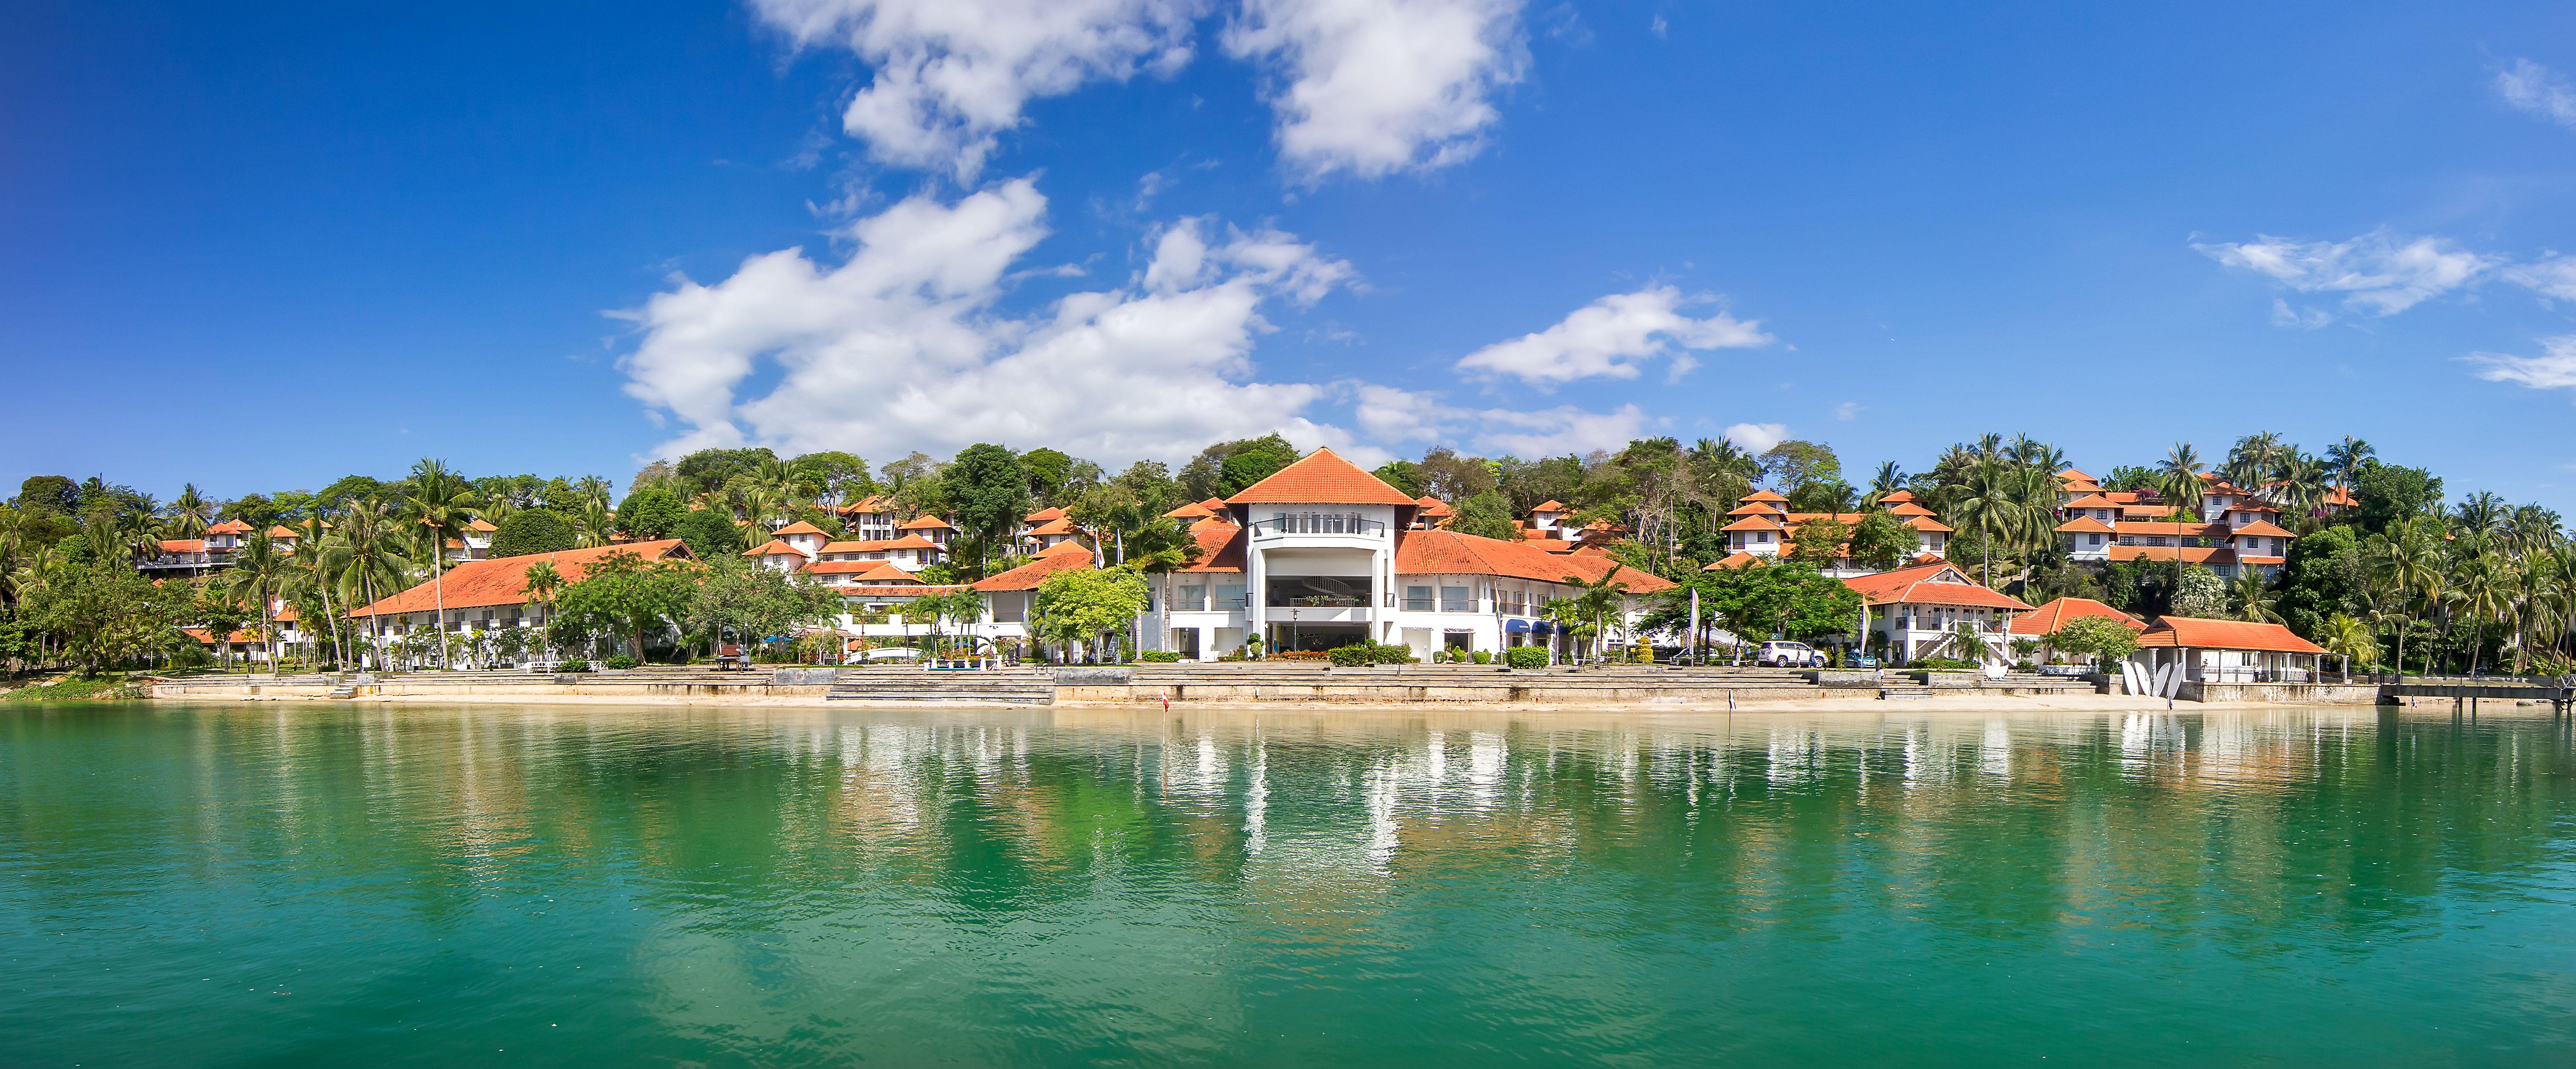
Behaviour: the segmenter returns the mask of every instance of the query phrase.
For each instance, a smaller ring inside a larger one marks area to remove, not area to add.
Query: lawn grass
[[[147,696],[143,685],[122,675],[105,675],[91,678],[72,676],[59,677],[50,682],[23,686],[0,692],[0,702],[17,702],[99,700],[127,700],[140,699]]]

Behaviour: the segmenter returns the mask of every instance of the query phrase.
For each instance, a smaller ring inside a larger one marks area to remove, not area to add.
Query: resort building
[[[590,567],[612,554],[631,554],[646,562],[689,558],[687,546],[676,538],[499,558],[480,558],[446,569],[443,575],[350,612],[350,618],[361,622],[360,636],[373,636],[386,647],[423,630],[436,633],[442,608],[448,633],[473,637],[509,628],[534,628],[544,625],[545,607],[532,602],[526,591],[526,572],[537,563],[549,563],[567,584],[580,581]]]
[[[1708,570],[1740,568],[1757,561],[1772,559],[1795,550],[1790,536],[1799,526],[1824,518],[1846,527],[1857,526],[1868,513],[1788,512],[1784,496],[1768,490],[1748,494],[1728,515],[1735,518],[1722,529],[1730,554],[1709,566]],[[1941,523],[1932,511],[1918,503],[1910,492],[1899,490],[1882,497],[1877,505],[1915,531],[1917,543],[1909,557],[1943,559],[1946,555],[1946,539],[1953,529]],[[1867,574],[1873,569],[1856,566],[1839,552],[1835,561],[1826,571],[1838,578]]]
[[[1327,449],[1320,449],[1224,501],[1191,528],[1201,550],[1196,564],[1154,577],[1148,646],[1210,660],[1242,650],[1248,638],[1259,637],[1266,650],[1323,650],[1359,642],[1408,645],[1420,656],[1442,648],[1495,651],[1541,636],[1545,602],[1577,592],[1570,579],[1624,584],[1622,620],[1629,624],[1645,610],[1644,598],[1673,585],[1593,552],[1552,553],[1530,541],[1499,541],[1418,526],[1421,503]]]
[[[2304,683],[2316,681],[2323,648],[2301,638],[2280,624],[2165,616],[2144,628],[2138,637],[2141,648],[2129,657],[2152,680],[2163,680],[2162,672],[2179,664],[2181,682],[2247,684],[2256,683]]]
[[[2138,619],[2103,602],[2085,598],[2061,597],[2015,617],[2006,630],[2011,639],[2042,640],[2042,659],[2054,660],[2057,652],[2045,645],[2046,637],[2057,632],[2070,622],[2087,617],[2099,617],[2114,620],[2134,632],[2141,632],[2148,626]]]
[[[1935,656],[1967,659],[1958,639],[1959,630],[1964,626],[1987,647],[1989,663],[2003,663],[2015,618],[2033,609],[2025,603],[1975,582],[1946,561],[1934,561],[1842,581],[1864,598],[1863,623],[1868,648],[1900,663]]]

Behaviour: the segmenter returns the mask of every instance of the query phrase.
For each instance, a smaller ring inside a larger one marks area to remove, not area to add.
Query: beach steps
[[[863,702],[877,704],[949,703],[983,705],[1048,705],[1055,700],[1055,684],[1049,675],[1029,666],[970,671],[934,671],[912,666],[890,666],[842,669],[826,700]]]

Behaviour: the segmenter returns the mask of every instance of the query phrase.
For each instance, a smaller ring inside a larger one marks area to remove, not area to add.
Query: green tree
[[[687,618],[690,630],[756,641],[773,636],[786,636],[801,628],[830,622],[841,611],[840,595],[804,573],[789,573],[753,564],[737,556],[709,559],[699,571]]]
[[[742,528],[723,511],[715,509],[696,509],[683,514],[670,530],[670,536],[679,538],[686,544],[692,556],[702,561],[738,555],[747,549]]]
[[[1295,447],[1276,433],[1233,443],[1219,466],[1221,474],[1219,494],[1229,497],[1293,463],[1299,455]]]
[[[1779,442],[1760,455],[1762,469],[1769,482],[1785,494],[1814,483],[1843,481],[1841,465],[1831,447],[1823,443],[1792,439]]]
[[[1498,490],[1488,489],[1458,503],[1447,529],[1460,534],[1512,542],[1521,542],[1520,528],[1509,513],[1507,503]]]
[[[1790,559],[1820,568],[1830,567],[1842,556],[1844,542],[1851,536],[1854,526],[1839,522],[1832,513],[1824,513],[1799,524],[1788,532],[1790,547]]]
[[[491,542],[490,555],[494,557],[511,557],[563,551],[575,548],[577,541],[573,528],[560,514],[545,508],[531,508],[518,511],[499,524]]]
[[[29,476],[23,480],[18,495],[11,501],[15,507],[32,512],[64,517],[77,515],[80,511],[79,485],[67,477],[55,475]]]
[[[2093,658],[2098,662],[2115,662],[2127,657],[2139,648],[2135,631],[2125,623],[2105,616],[2085,616],[2066,622],[2056,631],[2044,637],[2043,641],[2049,648],[2061,653]]]
[[[756,475],[764,466],[777,464],[778,457],[766,446],[734,449],[704,449],[687,455],[677,463],[674,472],[682,498],[691,499],[721,490],[735,477]]]
[[[1661,593],[1640,625],[1649,630],[1679,630],[1686,626],[1691,591],[1698,589],[1704,618],[1752,642],[1776,635],[1808,642],[1834,634],[1855,633],[1865,602],[1848,584],[1825,576],[1812,566],[1792,561],[1694,573],[1675,589]]]
[[[616,509],[615,522],[627,535],[642,539],[660,539],[670,537],[686,511],[679,498],[667,490],[655,487],[631,493]]]
[[[2363,538],[2353,525],[2333,525],[2293,542],[2283,569],[2275,609],[2284,624],[2297,634],[2317,641],[2332,616],[2367,616],[2370,575],[2363,551]]]
[[[2189,618],[2222,619],[2228,616],[2228,592],[2225,584],[2215,572],[2203,566],[2186,564],[2182,566],[2170,599],[2172,614]]]
[[[2423,469],[2388,465],[2375,460],[2365,460],[2356,468],[2354,496],[2358,506],[2359,519],[2365,530],[2375,533],[2387,530],[2390,525],[2400,520],[2438,512],[2443,496],[2442,480]]]
[[[557,597],[557,611],[586,627],[627,638],[630,655],[641,661],[645,655],[646,635],[683,620],[694,605],[699,567],[693,562],[670,560],[648,563],[635,553],[614,550],[588,565],[582,579],[565,587]]]
[[[1884,511],[1873,511],[1865,514],[1848,535],[1849,560],[1862,567],[1885,570],[1897,567],[1917,551],[1921,544],[1917,532],[1900,518]]]
[[[1147,605],[1147,585],[1140,568],[1131,565],[1100,569],[1077,569],[1055,573],[1042,582],[1036,593],[1032,625],[1038,635],[1065,648],[1078,641],[1088,644],[1097,656],[1100,636],[1124,631]]]
[[[461,540],[468,523],[476,517],[480,501],[465,480],[446,467],[443,460],[424,458],[414,466],[410,479],[407,516],[427,532],[438,633],[446,634],[443,599],[443,576],[446,541]]]
[[[1015,454],[1000,445],[977,443],[962,450],[942,474],[951,523],[989,553],[989,547],[1007,539],[1030,507],[1029,474]],[[979,556],[979,568],[987,561]]]
[[[1420,465],[1412,461],[1398,459],[1390,461],[1373,470],[1372,474],[1411,497],[1419,498],[1427,494],[1427,481]]]

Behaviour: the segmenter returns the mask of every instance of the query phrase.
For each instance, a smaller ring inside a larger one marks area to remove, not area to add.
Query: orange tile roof
[[[459,562],[446,570],[440,581],[423,583],[352,612],[353,617],[430,611],[442,602],[447,610],[521,604],[526,602],[525,572],[539,562],[550,562],[567,583],[580,581],[588,566],[613,553],[630,553],[650,562],[666,559],[688,559],[688,550],[678,538]]]
[[[189,553],[204,552],[207,546],[204,539],[186,539],[182,540],[161,540],[160,550],[165,553]]]
[[[935,545],[916,535],[896,539],[884,540],[837,541],[826,543],[817,553],[832,554],[891,550],[896,549],[937,549]]]
[[[2100,534],[2113,533],[2113,527],[2088,517],[2079,517],[2059,525],[2055,529],[2058,533],[2075,534],[2087,533]]]
[[[2116,525],[2117,532],[2122,535],[2174,537],[2178,534],[2182,537],[2223,537],[2228,533],[2225,525],[2185,521],[2180,523],[2143,520],[2124,520]]]
[[[1938,562],[1846,579],[1842,581],[1861,595],[1869,605],[1907,604],[1925,604],[1991,608],[2018,612],[2029,611],[2031,607],[2013,598],[1974,582],[1947,562]]]
[[[833,588],[834,592],[849,600],[908,600],[930,595],[975,588],[964,584],[942,585],[916,584],[907,585],[875,585],[859,584]]]
[[[1445,502],[1435,497],[1426,495],[1416,500],[1423,516],[1433,518],[1446,517],[1454,514],[1454,510]]]
[[[1200,503],[1192,502],[1178,506],[1161,515],[1165,518],[1184,519],[1197,519],[1211,516],[1215,513]]]
[[[1058,516],[1027,532],[1028,536],[1070,535],[1080,533],[1080,529],[1068,519]]]
[[[2146,520],[2171,517],[2179,511],[2179,506],[2165,505],[2122,504],[2122,519],[2127,520]]]
[[[1078,553],[1048,553],[1040,555],[1030,562],[972,584],[973,589],[984,592],[1019,591],[1035,590],[1049,577],[1058,573],[1090,569],[1093,562],[1088,552]]]
[[[2323,648],[2299,637],[2281,624],[2165,616],[2159,618],[2137,637],[2141,647],[2168,647],[2317,654],[2326,652]]]
[[[1212,515],[1200,519],[1188,526],[1188,530],[1194,534],[1206,530],[1222,528],[1228,530],[1238,529],[1229,517]]]
[[[1055,507],[1048,507],[1029,514],[1024,518],[1024,523],[1033,525],[1040,524],[1055,520],[1065,519],[1068,515],[1063,509]]]
[[[819,561],[808,564],[801,570],[820,576],[846,575],[858,579],[865,579],[883,573],[892,573],[893,578],[909,578],[910,574],[886,561],[880,560],[841,560],[837,561]]]
[[[2188,547],[2113,545],[2108,547],[2108,559],[2114,563],[2134,560],[2173,561],[2178,553],[2185,562],[2213,566],[2238,564],[2238,557],[2233,549],[2222,547]]]
[[[784,536],[794,534],[808,534],[828,537],[828,533],[809,522],[799,521],[788,526],[780,528],[772,533],[776,536]]]
[[[1088,557],[1092,555],[1093,550],[1077,541],[1068,540],[1057,544],[1040,551],[1036,556],[1047,556],[1067,554],[1078,554]]]
[[[803,552],[795,547],[779,539],[773,539],[763,545],[744,551],[741,555],[749,557],[780,555],[803,557]]]
[[[1650,594],[1675,587],[1670,581],[1623,566],[1607,555],[1552,554],[1525,542],[1509,542],[1441,530],[1400,532],[1395,568],[1398,574],[1474,574],[1562,583],[1569,574],[1593,583],[1610,576],[1625,584],[1631,594]]]
[[[235,534],[248,533],[253,528],[238,520],[229,520],[212,526],[207,529],[209,533]]]
[[[2067,509],[2116,509],[2121,507],[2119,503],[2099,493],[2094,493],[2078,497],[2060,507]]]
[[[497,526],[479,518],[474,518],[469,520],[465,526],[467,530],[485,533],[497,531]]]
[[[202,627],[181,628],[182,632],[202,645],[215,645],[209,629]],[[259,643],[265,640],[244,631],[236,630],[229,633],[226,644],[234,645]]]
[[[2093,599],[2062,597],[2040,606],[2030,613],[2015,618],[2007,630],[2013,635],[2040,636],[2055,633],[2067,622],[2087,617],[2098,616],[2116,619],[2134,631],[2143,631],[2146,625],[2128,614]]]
[[[2071,466],[2057,473],[2057,477],[2062,480],[2093,482],[2097,481],[2095,477]]]
[[[1906,517],[1933,516],[1937,514],[1933,511],[1910,500],[1898,502],[1892,505],[1884,504],[1888,499],[1882,499],[1883,510],[1895,516]]]
[[[1720,531],[1757,530],[1767,530],[1774,531],[1785,530],[1785,525],[1768,515],[1750,515],[1722,527]]]
[[[2357,502],[2345,487],[2338,485],[2331,488],[2324,500],[2325,505],[2340,507],[2357,507]]]
[[[1917,498],[1910,490],[1899,489],[1882,496],[1879,500],[1883,504],[1888,502],[1909,503],[1916,502]]]
[[[905,531],[943,529],[947,529],[951,526],[945,521],[935,516],[925,515],[900,525],[896,529]]]
[[[2295,537],[2292,532],[2266,521],[2258,520],[2234,529],[2234,535],[2249,536]]]
[[[1534,513],[1543,512],[1565,512],[1570,510],[1563,503],[1554,499],[1550,499],[1533,507],[1530,511]]]
[[[878,495],[871,495],[863,499],[841,508],[840,512],[845,515],[873,514],[891,511],[891,505]]]
[[[1230,525],[1205,522],[1193,527],[1191,532],[1198,542],[1199,554],[1197,563],[1175,571],[1195,573],[1243,573],[1246,569],[1245,542],[1241,529]]]
[[[1743,501],[1758,501],[1778,503],[1785,503],[1787,499],[1782,495],[1770,490],[1759,490],[1744,496]]]
[[[1919,531],[1948,533],[1955,530],[1929,515],[1907,517],[1906,522],[1907,526]]]
[[[294,539],[298,537],[297,532],[281,525],[271,527],[268,533],[269,537],[276,538]]]
[[[1326,448],[1320,448],[1229,498],[1226,504],[1369,504],[1413,507],[1416,500]]]
[[[1762,562],[1763,558],[1745,551],[1737,551],[1704,567],[1702,571],[1738,570]]]
[[[1731,516],[1754,515],[1778,515],[1784,513],[1785,509],[1767,502],[1755,501],[1747,501],[1726,513]]]

